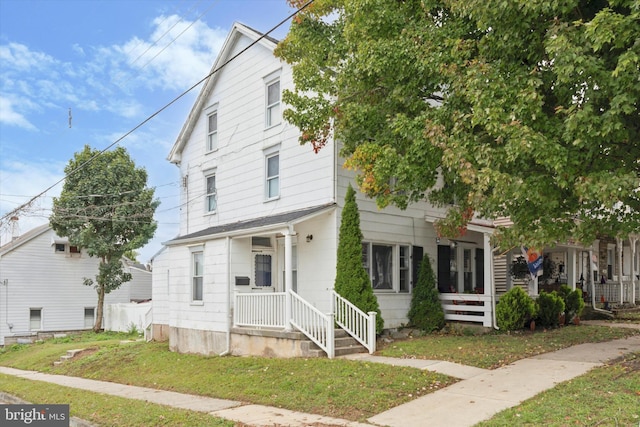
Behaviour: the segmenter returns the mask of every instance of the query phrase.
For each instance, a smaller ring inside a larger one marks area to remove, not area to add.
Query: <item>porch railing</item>
[[[620,283],[609,282],[604,284],[598,283],[594,283],[595,289],[595,293],[594,293],[596,302],[600,302],[602,298],[609,303],[616,304],[620,302],[621,294]],[[623,302],[633,302],[632,289],[632,282],[623,282],[622,294]],[[635,291],[635,299],[640,300],[640,282],[635,283],[636,290]],[[584,285],[584,288],[589,292],[591,292],[591,286]]]
[[[350,302],[332,290],[331,292],[332,300],[332,311],[334,314],[336,323],[346,331],[365,347],[372,355],[376,349],[376,312],[365,313]]]
[[[334,318],[333,314],[325,314],[321,312],[302,298],[295,292],[288,290],[291,300],[291,324],[302,332],[322,349],[326,352],[329,358],[333,358],[335,354],[334,325]]]
[[[286,311],[286,292],[275,292],[273,293],[235,293],[234,324],[238,326],[276,328],[284,328],[287,326]]]
[[[439,296],[445,315],[445,320],[452,320],[479,323],[486,327],[492,327],[492,314],[491,295],[475,294],[441,293]]]

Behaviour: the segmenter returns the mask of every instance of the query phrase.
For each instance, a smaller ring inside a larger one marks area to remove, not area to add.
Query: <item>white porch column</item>
[[[593,252],[592,248],[589,248],[588,255],[589,253],[589,260],[588,283],[591,285],[589,289],[590,289],[591,296],[592,302],[592,307],[596,308],[595,289],[594,277],[593,273],[594,271]]]
[[[484,265],[484,296],[491,296],[495,294],[494,286],[495,286],[492,273],[493,269],[493,252],[490,241],[490,233],[483,233]],[[490,311],[485,311],[483,319],[483,327],[492,327],[493,312],[493,305],[491,304]],[[486,300],[484,304],[489,304]]]
[[[568,249],[567,269],[566,271],[568,284],[572,290],[576,290],[576,284],[578,280],[577,273],[577,258],[576,256],[577,252],[576,248],[572,247]]]
[[[638,241],[638,236],[630,236],[629,239],[631,247],[631,280],[632,292],[631,290],[632,299],[631,303],[635,306],[636,296],[635,288],[636,284],[636,276],[638,273],[638,269],[635,267],[638,266],[638,262],[636,252],[636,248]]]
[[[624,290],[622,277],[623,269],[623,240],[619,238],[616,239],[618,254],[618,268],[619,266],[618,275],[618,281],[620,288],[620,305],[624,304]]]
[[[290,226],[284,234],[285,239],[285,257],[284,262],[285,272],[284,276],[286,297],[285,298],[286,325],[285,330],[291,330],[292,304],[290,292],[293,279],[292,264],[293,266],[292,247],[292,236],[295,235],[293,228]]]

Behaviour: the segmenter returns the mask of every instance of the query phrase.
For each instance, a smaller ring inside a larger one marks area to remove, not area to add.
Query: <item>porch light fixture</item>
[[[451,241],[450,243],[450,247],[453,249],[456,248],[457,244],[455,241]]]
[[[312,234],[308,234],[306,237],[306,242],[309,242],[313,240],[313,236]]]

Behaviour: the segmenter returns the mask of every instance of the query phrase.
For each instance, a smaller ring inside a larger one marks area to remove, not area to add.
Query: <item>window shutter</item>
[[[413,246],[412,249],[412,284],[414,287],[418,280],[419,268],[423,259],[423,247],[419,246]]]
[[[450,280],[450,270],[451,252],[451,248],[447,245],[438,245],[438,258],[437,262],[438,270],[437,274],[438,284],[438,288],[440,292],[449,293],[451,285]]]

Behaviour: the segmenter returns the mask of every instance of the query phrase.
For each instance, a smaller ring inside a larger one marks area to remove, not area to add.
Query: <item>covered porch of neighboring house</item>
[[[465,233],[457,239],[437,238],[437,280],[440,300],[445,313],[445,320],[474,323],[489,328],[495,326],[495,315],[496,295],[495,280],[494,249],[491,244],[490,239],[495,229],[488,221],[475,220],[468,224]],[[427,221],[432,223],[438,218],[434,217],[427,217]]]
[[[573,289],[581,289],[585,302],[599,308],[611,309],[614,305],[635,304],[640,296],[639,269],[638,236],[632,236],[628,239],[601,239],[588,246],[583,246],[576,242],[568,242],[543,250],[542,274],[535,279],[529,280],[528,272],[522,277],[513,273],[514,266],[522,254],[519,247],[506,253],[507,277],[507,289],[516,285],[527,287],[529,295],[536,296],[542,291],[550,292],[559,290],[560,286],[566,285]]]

